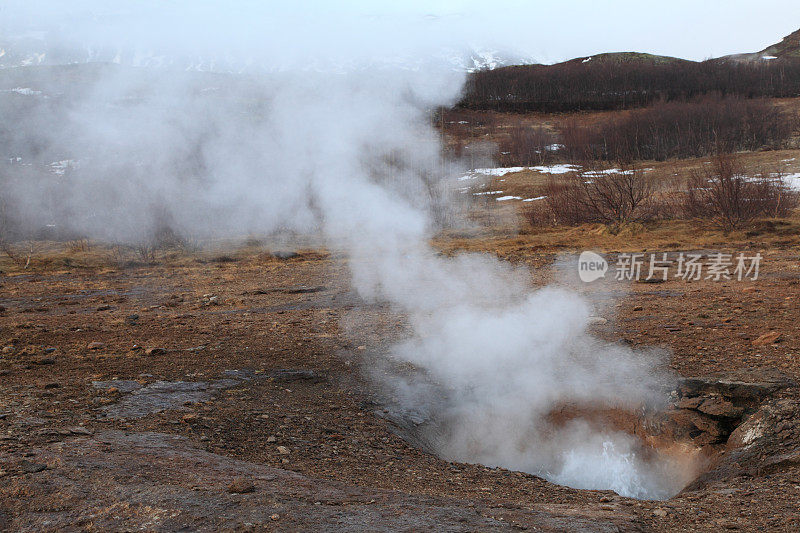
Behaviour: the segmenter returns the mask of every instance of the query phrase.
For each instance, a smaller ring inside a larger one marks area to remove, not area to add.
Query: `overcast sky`
[[[47,40],[96,45],[122,45],[159,50],[247,54],[300,62],[312,57],[369,59],[377,56],[435,52],[443,48],[492,48],[548,63],[606,51],[641,51],[699,60],[732,53],[758,51],[800,28],[800,0],[724,1],[673,0],[654,2],[639,0],[527,0],[417,0],[391,1],[348,0],[339,2],[316,0],[285,2],[245,0],[147,0],[131,1],[69,0],[6,0],[0,3],[0,36],[5,37],[26,34],[47,36]]]

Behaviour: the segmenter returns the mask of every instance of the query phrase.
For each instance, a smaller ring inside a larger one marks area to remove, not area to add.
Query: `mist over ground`
[[[663,377],[656,371],[658,357],[598,340],[587,332],[593,306],[573,292],[560,288],[530,289],[530,273],[484,255],[439,256],[429,244],[444,215],[458,210],[450,185],[463,165],[443,159],[439,136],[432,126],[433,110],[453,104],[460,95],[465,75],[441,61],[441,40],[428,37],[426,18],[419,18],[420,40],[410,38],[400,52],[412,51],[423,59],[410,65],[383,62],[400,36],[378,33],[368,18],[355,17],[347,28],[352,37],[342,42],[305,39],[308,28],[290,39],[262,38],[275,29],[304,27],[299,12],[276,13],[260,28],[247,8],[224,10],[206,4],[183,26],[169,7],[146,32],[140,17],[160,13],[154,4],[112,13],[114,32],[91,12],[100,3],[84,2],[64,20],[75,20],[80,32],[54,26],[46,35],[54,49],[74,49],[79,34],[90,47],[119,51],[119,64],[85,64],[0,71],[3,120],[0,142],[4,164],[1,213],[6,238],[27,237],[40,229],[112,242],[137,243],[166,232],[201,239],[281,232],[322,232],[332,245],[346,249],[350,257],[354,289],[366,300],[388,302],[407,317],[414,334],[387,354],[391,360],[410,362],[420,371],[412,377],[384,374],[375,384],[392,392],[402,410],[427,413],[436,422],[425,438],[443,457],[525,470],[574,487],[610,489],[635,497],[668,497],[687,480],[664,475],[673,468],[668,459],[645,460],[634,437],[604,430],[582,420],[559,427],[547,420],[551,409],[572,403],[634,408],[658,404]],[[225,68],[202,73],[165,67],[145,69],[129,66],[142,49],[167,57],[229,56],[223,66],[240,65],[252,61],[277,67],[240,75]],[[48,22],[66,9],[48,5]],[[117,22],[129,14],[132,24],[128,33]],[[314,69],[297,60],[315,55]],[[215,21],[208,31],[197,21]]]

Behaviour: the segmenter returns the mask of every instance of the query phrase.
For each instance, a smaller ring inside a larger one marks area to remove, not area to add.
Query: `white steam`
[[[553,288],[531,290],[528,273],[485,255],[438,256],[428,243],[439,217],[450,212],[438,136],[431,126],[431,114],[437,105],[451,105],[458,96],[464,77],[447,66],[428,63],[428,68],[360,68],[342,72],[340,65],[325,72],[289,70],[245,77],[222,73],[182,73],[103,65],[2,73],[0,81],[44,93],[11,102],[19,121],[13,130],[5,128],[0,156],[16,164],[3,177],[2,199],[10,226],[20,232],[47,225],[101,239],[137,243],[164,228],[195,237],[242,236],[249,233],[322,230],[332,244],[348,249],[355,290],[365,299],[387,301],[407,317],[414,334],[390,351],[393,359],[412,363],[418,371],[402,378],[394,373],[388,383],[405,414],[418,413],[427,422],[421,436],[429,447],[446,458],[504,466],[544,475],[554,481],[582,488],[611,489],[634,497],[664,497],[681,487],[664,475],[670,464],[645,458],[636,439],[579,421],[560,426],[548,420],[553,410],[567,404],[632,408],[653,403],[659,386],[652,357],[595,339],[586,331],[592,306],[572,292]],[[237,20],[253,32],[246,12],[218,13],[227,33],[235,34]],[[207,42],[200,28],[177,28],[183,53],[187,42]],[[269,50],[258,50],[260,39],[246,41],[262,62],[278,50],[275,38]],[[94,18],[85,17],[79,26],[94,39],[109,38],[106,30],[90,33]],[[61,174],[50,172],[52,162],[72,161]],[[148,39],[139,27],[124,39]],[[211,41],[219,54],[225,43],[216,33]],[[315,44],[328,55],[332,42]],[[380,40],[373,28],[363,35]],[[245,45],[239,35],[235,49]]]

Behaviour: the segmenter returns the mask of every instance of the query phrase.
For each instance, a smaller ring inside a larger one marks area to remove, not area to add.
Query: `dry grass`
[[[710,224],[699,226],[693,222],[681,220],[656,222],[645,224],[632,224],[613,235],[604,224],[586,224],[574,227],[547,227],[523,228],[519,234],[513,236],[481,233],[469,236],[452,234],[435,239],[435,245],[445,253],[461,251],[493,253],[510,259],[522,257],[532,250],[548,252],[566,252],[590,249],[607,252],[664,251],[706,249],[786,249],[800,246],[800,213],[795,213],[791,218],[763,221],[751,230],[726,233]]]
[[[637,168],[647,169],[648,174],[664,189],[673,189],[682,185],[687,177],[702,170],[711,162],[711,158],[695,158],[662,162],[652,161],[641,161],[636,164]],[[765,171],[770,172],[780,171],[784,174],[800,172],[800,150],[792,149],[738,154],[744,172],[752,176]],[[486,185],[486,190],[502,190],[504,195],[511,195],[526,198],[534,198],[544,195],[549,176],[545,173],[525,170],[524,171],[505,175],[491,180]],[[502,207],[520,208],[519,202],[506,202]]]

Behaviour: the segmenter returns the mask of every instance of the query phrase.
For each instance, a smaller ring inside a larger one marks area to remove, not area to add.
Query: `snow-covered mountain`
[[[19,37],[0,40],[0,69],[29,66],[95,63],[112,63],[135,67],[166,68],[177,70],[208,72],[227,72],[246,73],[264,71],[282,70],[290,66],[260,61],[256,58],[240,57],[223,54],[216,56],[203,56],[171,55],[149,50],[125,50],[114,48],[70,48],[49,46],[42,35],[29,34]],[[369,62],[367,66],[415,69],[427,64],[436,63],[447,65],[454,70],[470,72],[511,65],[536,63],[534,59],[492,49],[477,47],[463,51],[444,49],[429,57],[411,57],[407,56],[387,57]],[[311,60],[301,66],[308,70],[336,70],[366,66],[363,61],[342,61],[335,63]]]

